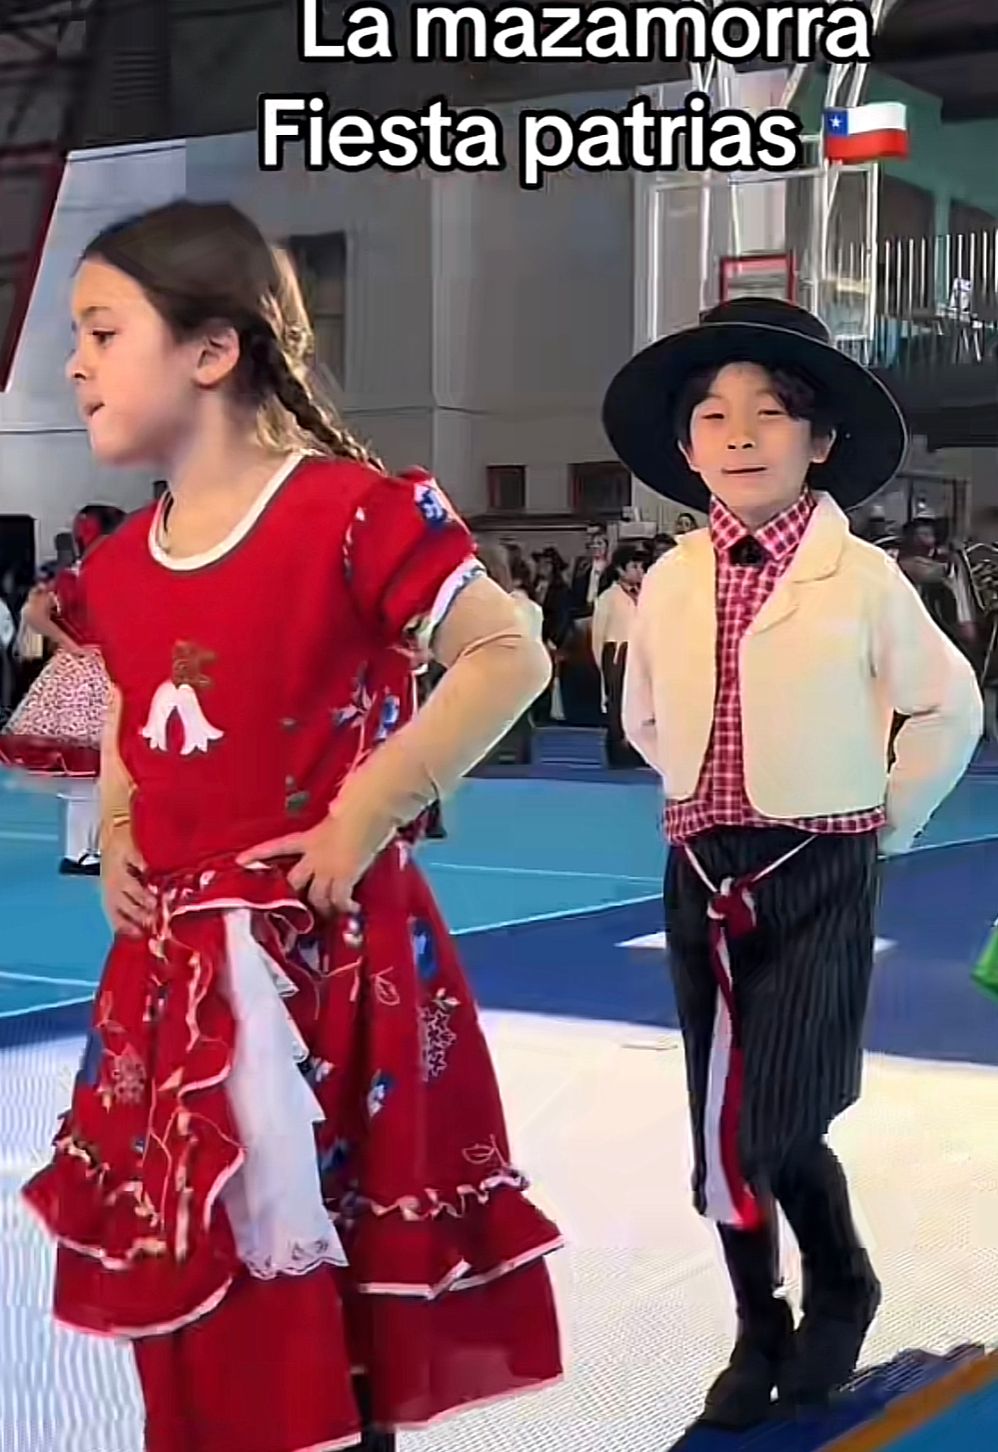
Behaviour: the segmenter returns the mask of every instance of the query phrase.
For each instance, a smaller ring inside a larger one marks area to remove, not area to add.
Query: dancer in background
[[[560,1245],[559,1231],[531,1201],[510,1150],[498,1087],[470,989],[435,901],[400,833],[465,776],[548,683],[550,659],[475,559],[472,536],[433,481],[391,478],[311,388],[312,330],[288,263],[234,207],[177,202],[110,227],[85,250],[72,303],[78,343],[68,366],[94,452],[104,464],[153,469],[170,483],[163,500],[132,517],[92,562],[87,599],[114,687],[101,767],[105,897],[117,935],[99,986],[87,1048],[51,1162],[26,1186],[26,1198],[59,1243],[54,1308],[62,1325],[132,1341],[145,1404],[147,1452],[315,1452],[356,1446],[386,1452],[396,1432],[498,1397],[532,1391],[561,1377],[560,1339],[546,1257]],[[447,670],[428,701],[413,713],[413,659],[425,649]]]
[[[67,875],[98,876],[100,871],[100,816],[97,789],[101,737],[110,701],[110,686],[99,648],[95,643],[87,611],[85,571],[95,550],[125,519],[124,511],[104,504],[90,504],[78,512],[71,531],[77,562],[60,570],[51,585],[36,586],[22,609],[22,622],[52,644],[56,651],[11,717],[0,739],[0,764],[24,773],[28,786],[57,790],[65,805],[64,852],[59,871]]]
[[[593,656],[599,668],[602,686],[602,703],[607,719],[605,746],[607,765],[612,769],[641,767],[642,759],[625,738],[621,715],[628,644],[645,573],[646,552],[639,546],[632,544],[618,545],[611,557],[609,570],[610,582],[598,597],[592,621],[591,642]]]
[[[630,362],[610,386],[603,417],[618,456],[647,484],[686,509],[709,509],[709,528],[688,533],[646,576],[631,636],[625,685],[624,730],[665,782],[670,853],[664,894],[670,957],[687,1061],[698,1211],[717,1223],[738,1313],[739,1333],[733,1357],[708,1394],[703,1420],[732,1430],[768,1417],[775,1389],[787,1410],[823,1402],[851,1378],[882,1297],[879,1281],[854,1224],[845,1173],[825,1139],[832,1122],[860,1096],[864,1024],[874,957],[880,857],[904,853],[964,773],[982,734],[982,703],[972,667],[931,620],[916,592],[884,552],[850,534],[846,511],[874,495],[901,466],[908,438],[898,407],[874,375],[836,349],[820,319],[786,302],[763,298],[732,301],[709,311],[702,324],[657,342]],[[776,1205],[782,1209],[800,1246],[804,1281],[803,1317],[797,1326],[781,1291]],[[895,713],[904,717],[888,769],[888,742]]]

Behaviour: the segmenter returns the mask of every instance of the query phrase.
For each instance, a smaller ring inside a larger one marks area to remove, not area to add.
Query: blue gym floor
[[[484,1009],[496,1014],[666,1031],[678,1026],[661,945],[633,946],[662,931],[660,896],[664,861],[657,785],[648,773],[607,773],[601,767],[599,734],[556,730],[538,736],[538,759],[529,771],[494,769],[467,783],[445,810],[448,838],[419,849]],[[998,910],[998,761],[985,752],[909,857],[890,864],[879,926],[880,952],[867,1043],[873,1053],[926,1064],[998,1067],[998,1001],[990,1001],[971,983],[970,967]],[[57,800],[0,784],[0,1059],[32,1043],[79,1034],[109,941],[95,881],[59,877],[60,806]],[[699,1452],[719,1447],[800,1452],[851,1444],[852,1428],[951,1370],[952,1359],[913,1355],[867,1374],[832,1417],[733,1439],[694,1432],[675,1445]],[[900,1447],[909,1452],[998,1448],[998,1390],[978,1389],[916,1430],[854,1445]],[[0,1452],[51,1452],[42,1426],[23,1424],[24,1390],[0,1417]],[[998,1344],[998,1280],[972,1291],[994,1307],[994,1333],[977,1352]],[[998,1131],[998,1079],[994,1080],[993,1124]],[[7,1167],[10,1146],[0,1141],[0,1163]]]

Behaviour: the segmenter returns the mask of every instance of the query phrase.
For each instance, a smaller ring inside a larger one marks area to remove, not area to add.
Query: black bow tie
[[[765,564],[769,557],[767,552],[753,536],[746,536],[730,549],[729,558],[734,565],[758,568]]]

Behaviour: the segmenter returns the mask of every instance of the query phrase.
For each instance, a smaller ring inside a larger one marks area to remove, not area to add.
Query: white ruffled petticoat
[[[227,973],[226,989],[237,1020],[234,1060],[226,1088],[247,1158],[221,1192],[240,1258],[252,1275],[267,1279],[283,1274],[303,1274],[324,1263],[343,1266],[347,1263],[341,1242],[322,1200],[314,1127],[325,1116],[298,1066],[308,1052],[282,1001],[296,989],[252,934],[250,909],[236,907],[226,913]]]

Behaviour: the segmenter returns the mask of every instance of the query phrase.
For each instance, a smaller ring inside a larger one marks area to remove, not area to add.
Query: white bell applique
[[[223,738],[224,732],[214,726],[204,713],[196,688],[209,688],[212,680],[203,673],[202,666],[214,656],[188,643],[179,643],[174,649],[172,678],[162,683],[154,694],[147,721],[140,734],[148,741],[152,749],[166,752],[169,723],[175,712],[179,718],[183,731],[182,756],[189,756],[197,752],[207,752],[210,744]]]

